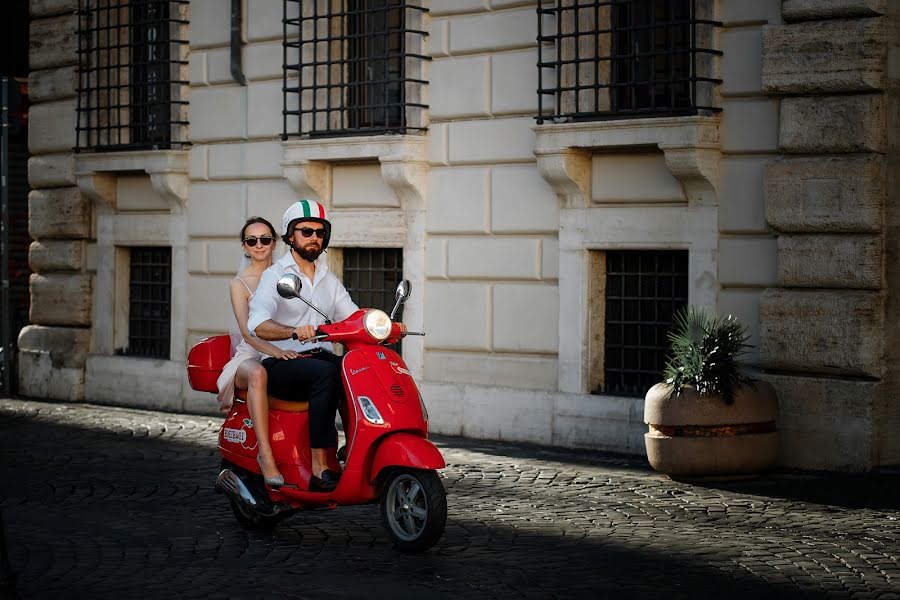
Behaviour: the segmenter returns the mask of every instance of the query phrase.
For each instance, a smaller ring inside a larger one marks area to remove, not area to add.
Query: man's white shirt
[[[327,314],[334,323],[346,318],[358,309],[339,279],[327,269],[327,255],[323,252],[315,262],[316,268],[313,282],[301,271],[295,262],[290,249],[284,256],[275,262],[263,273],[259,285],[250,300],[249,309],[248,329],[255,334],[256,328],[267,320],[272,320],[279,324],[291,327],[306,325],[318,326],[324,324],[325,319],[300,299],[285,299],[278,295],[276,287],[277,282],[284,274],[291,273],[299,276],[302,283],[301,296]],[[302,344],[296,339],[274,340],[272,344],[284,350],[306,351],[317,346],[332,352],[333,348],[331,342],[314,342]]]

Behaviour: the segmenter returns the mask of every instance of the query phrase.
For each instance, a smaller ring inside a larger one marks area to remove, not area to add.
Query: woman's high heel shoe
[[[259,464],[264,480],[265,484],[271,487],[279,487],[285,484],[284,476],[279,473],[276,477],[265,477],[264,472],[264,468],[263,464],[260,460],[260,456],[257,456],[257,463]]]

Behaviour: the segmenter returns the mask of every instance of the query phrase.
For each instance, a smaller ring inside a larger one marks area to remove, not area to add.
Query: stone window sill
[[[718,167],[720,155],[719,127],[720,119],[717,115],[680,117],[652,118],[536,125],[533,129],[535,133],[535,153],[539,169],[566,208],[589,207],[591,194],[591,153],[619,149],[654,148],[664,151],[667,168],[683,183],[690,205],[717,205]]]
[[[315,139],[289,140],[282,142],[283,151],[282,172],[294,190],[301,196],[323,201],[327,205],[331,195],[331,165],[340,162],[378,162],[385,181],[395,192],[406,210],[421,207],[427,183],[428,159],[427,139],[423,136],[409,135],[393,135],[389,136],[364,136]]]
[[[134,151],[107,153],[76,154],[74,158],[75,164],[75,176],[81,192],[96,201],[104,203],[113,208],[116,208],[116,178],[118,174],[143,172],[149,175],[153,189],[173,206],[183,209],[189,197],[188,150],[155,150],[153,151]]]

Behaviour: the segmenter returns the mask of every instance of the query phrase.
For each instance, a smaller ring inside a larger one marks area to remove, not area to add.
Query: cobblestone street
[[[562,451],[448,438],[436,439],[449,465],[443,472],[450,512],[445,537],[426,555],[409,557],[394,552],[381,526],[376,505],[297,513],[268,534],[242,530],[213,484],[219,462],[216,447],[218,418],[93,406],[0,400],[0,508],[6,527],[9,554],[21,598],[583,598],[722,597],[899,598],[900,585],[900,470],[862,476],[826,476],[781,472],[751,482],[696,485],[674,482],[652,472],[643,460],[588,452]]]

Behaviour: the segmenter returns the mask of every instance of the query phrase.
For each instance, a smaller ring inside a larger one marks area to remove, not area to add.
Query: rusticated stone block
[[[778,238],[778,283],[784,287],[813,287],[820,288],[881,289],[883,285],[883,244],[881,236],[863,235],[787,235]]]
[[[77,0],[30,0],[30,13],[32,17],[43,17],[75,12],[78,8],[78,4]]]
[[[28,145],[31,154],[57,153],[71,151],[76,142],[76,100],[72,98],[57,101],[32,105],[29,109]]]
[[[784,98],[781,103],[779,147],[786,152],[805,153],[828,153],[883,152],[886,146],[886,122],[884,97],[880,94]]]
[[[29,75],[29,101],[36,103],[73,97],[76,95],[77,81],[76,67],[74,65],[51,69],[32,71]]]
[[[77,60],[77,16],[73,13],[51,18],[33,20],[30,24],[29,51],[29,62],[31,70],[36,70],[75,64]]]
[[[38,325],[28,325],[20,331],[18,338],[18,347],[20,351],[47,352],[50,356],[53,368],[83,368],[90,348],[91,332],[89,328],[59,327],[50,327]]]
[[[782,232],[840,232],[873,233],[880,232],[883,221],[883,208],[885,200],[885,174],[884,159],[878,154],[859,157],[782,158],[768,163],[764,170],[764,188],[766,220],[775,229]]]
[[[764,92],[780,94],[803,94],[882,90],[885,86],[887,59],[887,18],[879,18],[814,22],[763,27],[762,87]]]
[[[36,239],[55,238],[88,238],[90,229],[90,205],[88,201],[80,192],[79,188],[60,188],[47,190],[34,190],[29,193],[29,230],[31,237]]]
[[[31,323],[43,325],[63,325],[86,326],[91,324],[92,291],[91,276],[82,274],[54,274],[44,275],[35,273],[31,275],[30,282],[31,301],[30,318]]]
[[[19,393],[29,397],[49,399],[72,402],[84,400],[84,388],[85,374],[83,368],[54,368],[51,353],[44,351],[20,350],[18,354]]]
[[[881,293],[866,291],[809,291],[770,289],[763,292],[760,301],[760,353],[762,365],[767,368],[812,373],[881,377],[884,370],[883,345],[882,338],[884,326],[884,299]]]
[[[29,325],[22,329],[18,338],[18,377],[20,393],[27,396],[68,401],[84,400],[84,367],[90,347],[91,333],[89,328],[49,327],[37,325]]]
[[[888,0],[784,0],[782,7],[782,14],[785,21],[798,21],[865,17],[886,14]]]
[[[775,387],[779,401],[778,429],[781,433],[780,464],[786,467],[813,470],[848,471],[866,471],[876,466],[876,407],[885,390],[883,382],[860,381],[791,375],[764,374],[760,377]]]
[[[74,186],[76,182],[74,175],[74,162],[72,153],[40,155],[30,157],[28,161],[28,180],[31,188],[36,189]]]
[[[85,242],[81,240],[45,240],[32,242],[29,249],[29,264],[32,270],[41,273],[52,271],[79,271],[83,267]]]

